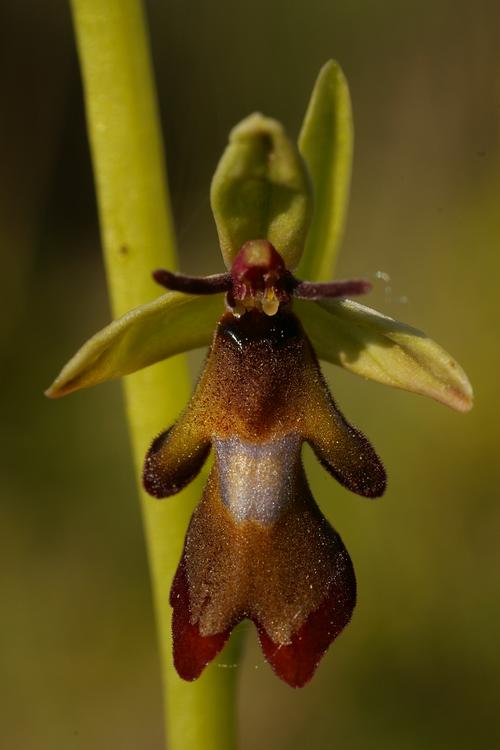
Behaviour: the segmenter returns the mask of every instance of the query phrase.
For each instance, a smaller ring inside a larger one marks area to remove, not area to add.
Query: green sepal
[[[50,398],[56,398],[78,390],[129,374],[176,354],[207,345],[211,342],[215,326],[224,309],[224,294],[194,296],[176,292],[168,292],[151,302],[130,311],[104,328],[87,341],[67,364],[46,392]]]
[[[295,308],[319,358],[341,366],[353,373],[384,384],[431,397],[458,411],[466,412],[472,408],[473,402],[472,388],[465,373],[455,360],[440,346],[420,331],[351,300],[342,299],[313,302],[295,301]]]
[[[312,205],[310,182],[306,168],[296,146],[287,136],[281,124],[256,112],[246,118],[231,131],[229,141],[216,170],[211,185],[211,205],[217,227],[222,254],[226,265],[229,269],[236,255],[244,243],[250,240],[265,239],[271,242],[282,256],[288,268],[292,269],[297,266],[303,250],[309,225]]]
[[[314,210],[305,248],[297,273],[300,278],[319,280],[327,280],[333,277],[334,267],[343,233],[348,204],[352,165],[353,143],[353,130],[351,104],[348,85],[340,66],[335,61],[329,61],[321,69],[312,93],[299,138],[299,149],[307,165],[311,177],[314,197]]]

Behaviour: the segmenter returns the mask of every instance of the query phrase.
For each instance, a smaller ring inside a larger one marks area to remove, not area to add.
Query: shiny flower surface
[[[366,437],[346,421],[330,394],[318,364],[318,357],[380,382],[427,395],[463,412],[472,406],[472,393],[466,375],[444,350],[420,332],[345,298],[369,291],[370,283],[359,280],[334,282],[303,281],[292,274],[293,269],[323,278],[338,241],[350,167],[347,88],[338,68],[331,62],[320,72],[297,149],[276,121],[254,114],[235,129],[212,182],[212,204],[227,272],[204,278],[188,277],[163,270],[154,271],[155,280],[170,290],[156,301],[128,313],[92,338],[66,366],[47,393],[52,398],[129,373],[181,351],[211,343],[205,366],[190,402],[175,424],[154,440],[146,456],[143,478],[145,489],[157,499],[177,493],[199,473],[211,450],[215,457],[202,498],[192,517],[172,589],[174,662],[181,677],[194,680],[223,647],[233,627],[245,617],[255,622],[265,657],[282,680],[295,687],[308,683],[326,649],[348,623],[355,605],[356,587],[352,563],[339,535],[323,517],[310,492],[301,459],[302,444],[308,443],[325,469],[351,491],[365,497],[378,497],[385,491],[385,470]],[[317,199],[312,211],[311,182]]]

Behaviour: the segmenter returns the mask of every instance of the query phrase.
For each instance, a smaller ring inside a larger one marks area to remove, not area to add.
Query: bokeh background
[[[329,652],[310,687],[296,693],[277,681],[262,660],[253,633],[241,665],[240,728],[242,749],[438,750],[500,747],[500,604],[499,322],[499,247],[500,5],[486,1],[259,0],[251,2],[152,0],[148,5],[173,204],[183,270],[198,273],[222,270],[208,199],[209,181],[231,126],[254,109],[279,118],[297,135],[315,75],[330,56],[341,62],[351,86],[356,135],[352,198],[338,276],[365,275],[376,283],[369,304],[428,332],[462,362],[476,390],[476,408],[462,416],[425,399],[361,381],[330,366],[325,369],[345,414],[369,435],[387,465],[390,481],[386,496],[375,503],[348,494],[311,462],[311,484],[323,510],[339,530],[356,565],[360,599],[351,625]],[[0,695],[2,748],[29,750],[162,748],[160,679],[144,547],[119,384],[111,384],[53,403],[41,393],[77,345],[109,320],[79,75],[68,6],[63,0],[2,0],[0,11],[0,117],[1,379],[0,574],[1,588]],[[191,361],[195,373],[201,357],[196,353]]]

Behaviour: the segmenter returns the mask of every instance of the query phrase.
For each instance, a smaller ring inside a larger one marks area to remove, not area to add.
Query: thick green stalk
[[[93,161],[108,282],[115,317],[158,296],[158,289],[151,279],[151,270],[159,266],[176,267],[175,247],[164,168],[164,161],[145,21],[140,0],[71,0],[83,78],[88,126]],[[168,747],[172,750],[228,750],[235,746],[235,670],[210,666],[197,683],[188,684],[178,678],[173,668],[171,655],[169,589],[180,554],[189,515],[201,492],[199,482],[177,497],[160,503],[140,491],[158,627],[166,707]],[[139,478],[145,451],[152,438],[174,421],[189,396],[190,386],[185,359],[177,356],[126,378],[125,387],[126,403],[137,474]],[[224,660],[231,663],[236,655],[225,651]]]

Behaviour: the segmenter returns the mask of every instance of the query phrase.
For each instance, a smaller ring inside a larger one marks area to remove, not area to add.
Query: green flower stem
[[[140,0],[71,0],[84,85],[88,128],[94,168],[107,276],[114,316],[158,297],[158,288],[151,279],[151,270],[163,265],[173,270],[176,264],[174,237],[164,170],[164,160],[145,21]],[[173,667],[171,653],[169,589],[180,555],[189,515],[201,492],[199,481],[175,498],[159,502],[140,491],[157,619],[165,692],[168,750],[228,750],[235,747],[235,670],[211,666],[196,683],[188,684],[178,678]],[[146,449],[153,437],[172,423],[189,397],[190,385],[185,357],[175,357],[126,378],[125,389],[127,411],[138,479]],[[234,645],[230,654],[226,649],[224,660],[230,664],[235,660]]]

